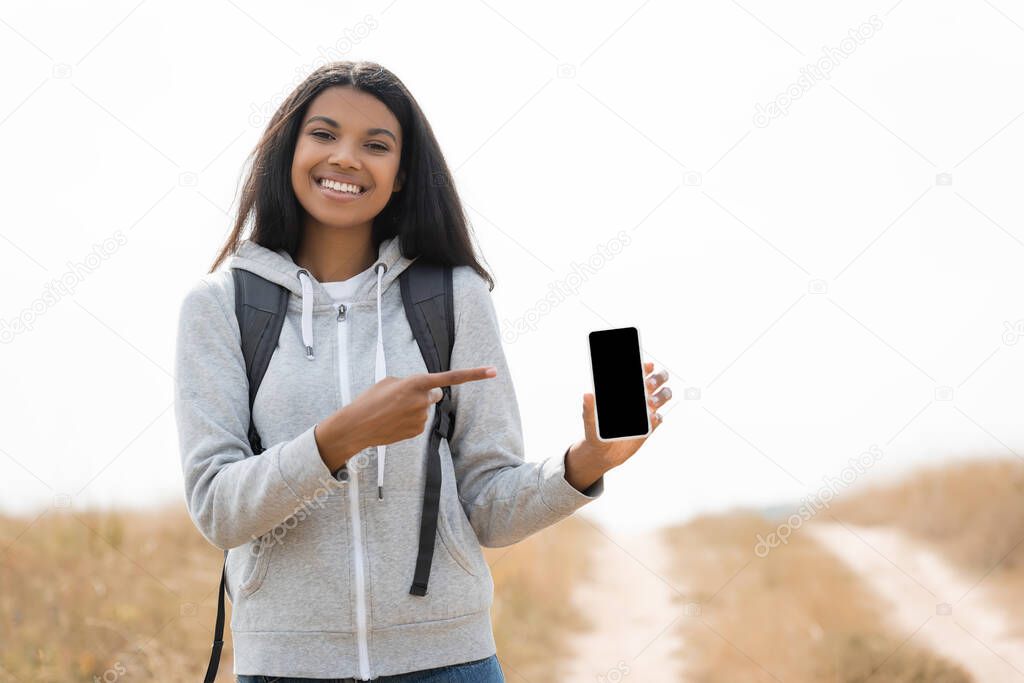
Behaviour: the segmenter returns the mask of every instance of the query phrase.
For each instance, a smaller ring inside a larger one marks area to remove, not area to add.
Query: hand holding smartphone
[[[639,332],[634,326],[589,332],[589,346],[596,411],[597,436],[600,441],[615,441],[649,436],[652,431],[647,391],[644,382],[644,370],[640,350]]]

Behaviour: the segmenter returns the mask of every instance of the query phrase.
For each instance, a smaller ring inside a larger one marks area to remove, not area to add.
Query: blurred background
[[[1023,92],[1024,9],[1006,0],[889,0],[883,3],[637,2],[626,4],[389,0],[363,3],[6,2],[0,10],[0,138],[6,219],[0,233],[0,415],[0,681],[198,680],[208,659],[222,553],[202,539],[186,514],[172,405],[172,366],[178,306],[229,233],[244,161],[281,100],[318,65],[340,59],[376,60],[397,74],[418,99],[443,147],[488,270],[523,419],[527,460],[541,460],[582,436],[581,394],[592,390],[586,343],[589,330],[637,325],[645,358],[668,372],[673,395],[659,430],[630,461],[606,475],[606,493],[572,517],[512,547],[485,549],[496,585],[493,615],[499,655],[508,681],[1024,681],[1024,462],[1024,320]],[[229,640],[218,680],[232,681]]]

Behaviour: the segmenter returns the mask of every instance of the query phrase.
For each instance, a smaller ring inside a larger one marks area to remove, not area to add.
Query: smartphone
[[[646,437],[652,432],[647,392],[644,383],[644,374],[638,329],[631,326],[589,332],[589,346],[595,401],[595,413],[599,441],[609,441]]]

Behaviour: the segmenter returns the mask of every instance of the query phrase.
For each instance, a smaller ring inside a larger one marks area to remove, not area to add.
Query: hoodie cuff
[[[604,490],[604,479],[603,475],[590,486],[582,492],[578,490],[569,483],[565,477],[565,459],[571,449],[571,445],[562,456],[554,456],[543,462],[541,469],[541,481],[540,486],[541,496],[545,503],[555,512],[562,515],[570,514],[584,505],[600,497]]]
[[[333,476],[323,461],[316,442],[315,433],[316,423],[282,447],[278,452],[278,470],[285,483],[300,502],[316,496],[318,490],[322,488],[324,480],[330,481]]]

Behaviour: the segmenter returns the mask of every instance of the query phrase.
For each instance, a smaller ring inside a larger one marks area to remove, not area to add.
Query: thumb
[[[597,432],[595,412],[595,397],[593,393],[585,393],[583,396],[583,417],[586,441],[597,441]]]

